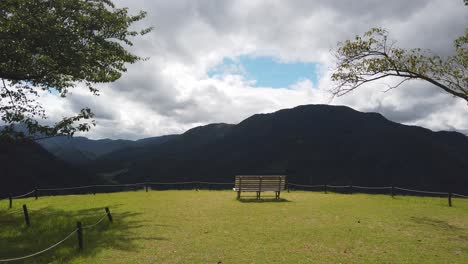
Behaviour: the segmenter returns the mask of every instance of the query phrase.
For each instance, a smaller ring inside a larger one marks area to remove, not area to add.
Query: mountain
[[[389,121],[378,113],[363,113],[344,106],[312,105],[305,105],[268,114],[256,114],[236,125],[214,124],[195,128],[155,147],[127,148],[104,155],[90,165],[97,173],[110,175],[121,182],[199,180],[232,182],[235,174],[259,174],[284,173],[288,175],[290,181],[301,184],[347,184],[371,186],[394,185],[440,191],[463,191],[468,182],[468,139],[465,135],[455,132],[434,132],[420,127],[404,125]]]
[[[106,139],[94,140],[83,137],[65,137],[67,136],[49,138],[37,141],[44,148],[55,156],[72,164],[83,166],[102,156],[112,152],[131,147],[136,148],[144,146],[154,146],[165,142],[171,139],[174,135],[170,135],[166,136],[147,138],[135,141],[127,140],[116,140]]]
[[[66,163],[45,150],[38,144],[32,141],[13,142],[2,140],[0,143],[0,198],[6,197],[9,193],[18,194],[29,192],[36,187],[41,188],[63,187],[99,183],[104,182],[94,175],[87,172],[81,169]]]
[[[97,140],[93,140],[82,137],[76,137],[72,138],[64,137],[56,137],[35,141],[28,140],[14,141],[0,140],[0,198],[6,197],[10,193],[16,194],[28,192],[36,187],[41,188],[66,187],[81,185],[86,185],[104,183],[109,183],[108,178],[89,172],[87,165],[100,156],[126,148],[138,149],[142,147],[156,146],[172,139],[175,135],[147,138],[135,141],[125,140],[113,140],[107,139]],[[26,131],[25,126],[19,125],[15,128],[20,131]]]

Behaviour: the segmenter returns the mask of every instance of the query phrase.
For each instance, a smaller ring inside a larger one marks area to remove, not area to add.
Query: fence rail
[[[17,198],[15,199],[25,197],[35,192],[35,190],[33,190],[29,192],[21,195],[13,196],[10,198]]]
[[[107,214],[104,214],[96,223],[89,225],[81,227],[84,229],[87,229],[92,228],[100,223],[107,217],[108,217]]]
[[[195,181],[184,181],[182,182],[145,182],[125,184],[100,184],[69,187],[55,188],[38,188],[29,192],[19,195],[0,198],[0,200],[13,199],[23,198],[34,195],[37,199],[39,191],[45,192],[91,189],[95,192],[96,188],[105,187],[103,188],[112,187],[138,187],[145,188],[148,192],[148,187],[157,186],[180,185],[193,185],[193,189],[198,189],[201,185],[234,186],[235,182],[217,182]],[[434,195],[452,195],[459,198],[468,198],[468,195],[455,193],[445,192],[428,191],[415,189],[404,188],[396,186],[367,186],[345,185],[333,185],[321,184],[315,185],[301,184],[289,182],[287,184],[288,191],[291,187],[314,188],[323,188],[327,191],[327,188],[335,189],[346,188],[352,190],[352,189],[369,190],[384,190],[391,189],[394,196],[396,190],[412,193]]]
[[[358,186],[351,186],[354,188],[363,189],[367,189],[372,190],[372,189],[376,190],[383,189],[390,189],[393,187],[374,187]]]
[[[105,209],[106,213],[96,222],[93,224],[85,226],[81,226],[81,222],[78,222],[78,227],[76,228],[70,233],[61,240],[46,248],[37,252],[29,254],[25,256],[18,257],[5,259],[0,259],[0,262],[7,262],[23,260],[29,258],[42,254],[55,248],[66,241],[67,240],[73,235],[78,232],[79,248],[81,251],[83,247],[82,229],[89,229],[94,227],[99,224],[108,216],[110,221],[112,217],[109,217],[110,213],[109,209],[106,207]]]
[[[445,192],[440,192],[426,191],[411,189],[402,188],[398,187],[394,187],[395,189],[411,192],[422,193],[427,194],[444,195],[449,195],[449,193]]]
[[[468,196],[467,195],[463,195],[455,193],[452,194],[455,196],[457,196],[463,198],[468,198]]]
[[[303,187],[314,188],[318,187],[322,187],[325,185],[308,185],[302,184],[288,183],[288,185],[292,186]]]
[[[8,262],[22,260],[28,258],[33,257],[51,250],[64,242],[68,239],[74,234],[78,231],[78,229],[74,229],[69,235],[68,234],[65,238],[54,244],[45,249],[42,250],[25,256],[7,259],[0,259],[0,262]]]
[[[327,187],[334,188],[349,188],[352,186],[348,185],[327,185]]]

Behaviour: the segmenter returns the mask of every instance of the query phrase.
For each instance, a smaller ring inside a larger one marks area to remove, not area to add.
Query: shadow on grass
[[[282,199],[269,198],[265,198],[259,199],[253,198],[247,199],[249,198],[242,198],[237,200],[243,203],[277,203],[292,202],[286,199],[280,198]]]
[[[31,227],[26,227],[22,209],[16,208],[6,211],[0,211],[0,259],[5,259],[25,256],[42,250],[60,241],[76,229],[76,222],[80,220],[83,226],[91,226],[105,215],[104,209],[100,208],[72,211],[57,210],[49,207],[38,210],[33,210],[29,212]],[[21,263],[66,263],[78,257],[87,257],[95,255],[104,249],[109,248],[128,251],[136,251],[135,240],[146,239],[165,240],[165,237],[155,237],[141,238],[134,230],[142,225],[141,221],[134,220],[139,213],[128,212],[112,213],[114,207],[110,208],[113,218],[113,224],[106,218],[94,227],[83,229],[83,236],[84,248],[82,252],[78,252],[78,241],[76,233],[57,247],[39,255],[21,261]]]

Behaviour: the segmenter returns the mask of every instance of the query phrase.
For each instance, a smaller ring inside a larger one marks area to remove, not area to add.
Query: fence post
[[[257,192],[257,199],[260,199],[262,188],[262,176],[260,176],[259,189],[261,191]]]
[[[394,187],[392,184],[391,189],[391,195],[393,199],[395,194],[394,191]]]
[[[78,220],[77,225],[77,235],[78,241],[79,251],[82,251],[83,249],[83,233],[81,221],[80,223]]]
[[[28,228],[29,226],[30,228],[30,221],[28,212],[26,204],[23,204],[23,210],[24,214],[25,222]]]
[[[242,180],[242,176],[239,176],[239,183],[237,193],[237,199],[239,200],[241,197],[241,192]]]
[[[324,191],[326,195],[327,193],[327,184],[324,185]]]
[[[110,222],[113,222],[112,216],[108,207],[105,207],[105,211],[107,215]]]
[[[13,208],[12,207],[12,194],[9,194],[9,209]]]
[[[38,193],[38,189],[36,187],[34,191],[36,192],[34,192],[35,194],[35,200],[38,200],[38,195],[39,197]]]
[[[452,194],[450,191],[448,194],[448,203],[449,207],[452,207]]]

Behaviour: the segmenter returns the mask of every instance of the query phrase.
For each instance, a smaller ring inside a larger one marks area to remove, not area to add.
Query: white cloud
[[[117,1],[118,6],[129,6],[133,12],[142,9],[148,12],[148,18],[142,25],[155,25],[155,31],[135,41],[132,50],[142,56],[150,56],[150,60],[129,66],[128,72],[117,82],[102,86],[100,97],[93,97],[84,89],[75,89],[67,100],[60,99],[53,95],[48,95],[43,98],[51,118],[57,118],[69,114],[83,106],[91,106],[97,114],[98,126],[86,135],[95,138],[137,138],[182,132],[191,127],[212,122],[236,123],[255,113],[268,112],[301,104],[330,103],[329,90],[332,86],[329,76],[334,63],[329,51],[338,42],[362,33],[374,26],[383,26],[390,30],[392,36],[404,47],[422,47],[432,49],[442,54],[449,54],[452,50],[452,40],[463,32],[466,22],[466,8],[462,1],[427,0],[409,1],[345,1],[318,0],[314,1],[263,1],[259,0],[229,1],[142,1],[127,1]],[[363,111],[377,111],[395,121],[419,125],[438,130],[443,129],[468,131],[468,106],[462,100],[453,98],[422,82],[412,82],[384,94],[385,84],[376,83],[340,98],[335,98],[331,104],[344,104]],[[235,58],[241,55],[266,55],[285,61],[317,62],[321,64],[321,80],[316,87],[307,79],[284,89],[255,88],[236,71],[210,79],[207,73],[213,66],[221,64],[224,58]]]

